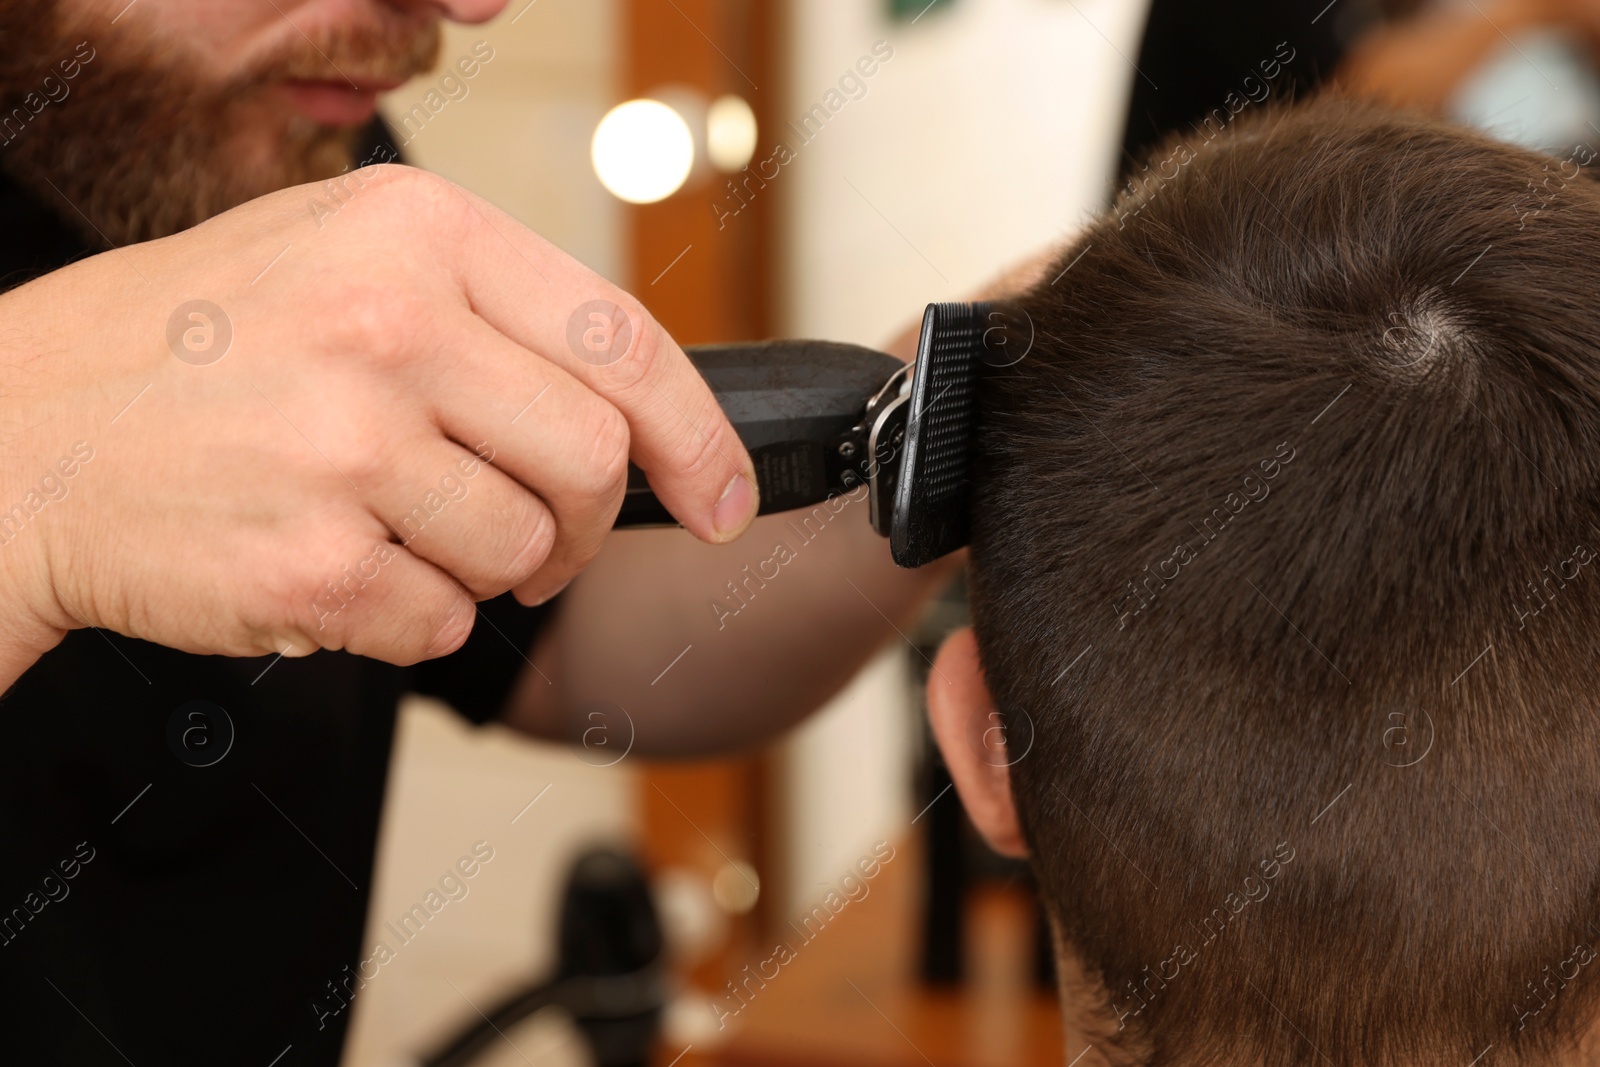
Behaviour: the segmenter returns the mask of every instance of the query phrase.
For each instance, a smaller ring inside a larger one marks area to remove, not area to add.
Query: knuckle
[[[379,286],[351,283],[340,287],[338,293],[330,294],[330,305],[322,317],[329,343],[335,352],[370,358],[391,358],[396,356],[407,333],[402,329],[415,314],[407,306],[412,303]]]
[[[727,467],[727,475],[717,482],[717,491],[736,470],[731,458],[731,450],[725,448],[718,442],[718,434],[715,428],[694,429],[682,435],[680,449],[674,459],[674,470],[680,477],[696,485]],[[694,424],[698,427],[706,426],[711,420],[704,419]]]
[[[376,198],[374,191],[406,180],[403,172],[412,169],[396,164],[374,164],[347,171],[309,187],[314,205],[331,214],[349,207],[354,215],[368,209]]]
[[[430,212],[454,209],[459,206],[460,198],[454,183],[432,172],[401,164],[386,163],[364,168],[353,173],[371,176],[366,179],[377,196],[363,199],[371,201],[374,211],[388,218],[394,212],[408,218],[414,211]]]
[[[386,433],[381,415],[364,404],[346,410],[332,409],[306,432],[314,435],[321,456],[306,456],[306,462],[315,464],[311,469],[323,468],[316,475],[337,489],[348,485],[367,486],[388,482],[395,477],[393,458],[395,450],[390,434]]]
[[[597,557],[603,545],[603,541],[597,539],[590,544],[576,548],[567,555],[565,568],[559,576],[560,580],[558,584],[554,584],[552,592],[547,595],[546,599],[565,589],[577,576],[589,567]]]
[[[587,439],[592,443],[583,471],[583,480],[579,490],[588,502],[606,503],[625,486],[631,440],[631,432],[626,418],[620,410],[607,403],[598,404],[593,426],[588,427]]]
[[[557,536],[557,524],[551,511],[536,500],[530,500],[529,515],[525,521],[513,525],[510,532],[512,539],[511,550],[505,555],[506,563],[500,574],[496,576],[496,592],[504,591],[518,584],[540,569],[550,557],[555,547]]]
[[[270,607],[267,628],[275,630],[286,622],[289,629],[305,635],[323,648],[340,648],[346,640],[367,581],[350,564],[362,555],[352,547],[346,548],[330,540],[325,542],[322,548],[307,555],[302,565],[284,569],[268,591]]]
[[[402,359],[412,350],[413,340],[427,330],[429,321],[422,304],[394,288],[362,283],[354,283],[341,287],[323,317],[330,349],[389,366]]]
[[[402,243],[434,250],[454,248],[463,237],[463,229],[470,224],[470,206],[456,183],[431,172],[395,163],[382,163],[349,173],[341,178],[346,188],[327,195],[341,206],[337,210],[359,220],[369,239],[374,237],[387,245],[397,246]]]
[[[468,608],[457,604],[442,605],[436,611],[418,623],[416,636],[423,639],[419,644],[423,645],[416,658],[420,659],[438,655],[447,655],[458,650],[469,639],[476,622],[476,606]]]
[[[581,538],[573,538],[566,547],[562,557],[565,583],[592,563],[600,553],[605,544],[610,526],[606,524],[591,531]]]
[[[380,484],[393,478],[394,474],[389,457],[392,453],[381,444],[376,435],[366,435],[352,429],[349,433],[336,439],[327,451],[335,470],[329,472],[327,483],[337,491],[341,486],[348,491],[348,484],[353,483],[357,486],[370,486]]]
[[[628,317],[631,327],[626,348],[610,369],[615,373],[617,384],[622,388],[631,390],[645,386],[656,375],[658,367],[667,350],[665,331],[650,313],[633,298],[624,296],[617,304]]]

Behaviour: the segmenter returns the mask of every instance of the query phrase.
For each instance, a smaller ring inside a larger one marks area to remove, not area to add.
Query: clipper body
[[[920,566],[966,545],[970,530],[968,468],[979,362],[1007,343],[1000,313],[990,304],[930,304],[925,313],[916,362],[908,365],[884,353],[851,344],[804,340],[693,346],[684,350],[708,384],[754,461],[762,515],[819,504],[834,495],[868,487],[870,520],[876,532],[889,538],[894,561],[903,568]],[[643,472],[630,465],[627,493],[615,526],[675,525],[675,520],[655,497]]]

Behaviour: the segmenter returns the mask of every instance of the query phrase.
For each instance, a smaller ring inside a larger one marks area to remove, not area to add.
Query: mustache
[[[361,23],[338,24],[285,38],[281,45],[252,62],[235,82],[235,88],[246,89],[284,80],[351,82],[360,85],[406,81],[435,67],[443,44],[440,17],[434,14],[394,14]]]

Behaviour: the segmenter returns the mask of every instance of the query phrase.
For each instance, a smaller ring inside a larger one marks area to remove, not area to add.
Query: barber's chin
[[[279,88],[287,98],[293,108],[308,119],[328,126],[343,127],[361,126],[370,121],[376,112],[377,98],[381,89],[377,87],[353,87],[348,83],[328,81],[287,81],[279,84]]]

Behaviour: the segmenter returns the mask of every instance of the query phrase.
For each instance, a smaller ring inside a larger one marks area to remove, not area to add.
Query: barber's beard
[[[286,78],[341,81],[341,71],[361,80],[400,81],[432,68],[439,49],[438,19],[394,14],[309,40],[296,34],[279,50],[222,84],[201,80],[188,46],[161,47],[151,40],[83,32],[56,23],[51,5],[37,0],[0,0],[0,53],[0,92],[0,123],[20,105],[31,117],[9,143],[0,143],[0,168],[38,197],[92,242],[119,246],[173,234],[256,197],[288,186],[330,178],[351,167],[360,131],[318,124],[269,99],[269,84]],[[22,103],[31,92],[37,108],[47,74],[69,91],[34,114]],[[70,81],[59,67],[86,39],[95,52]]]

